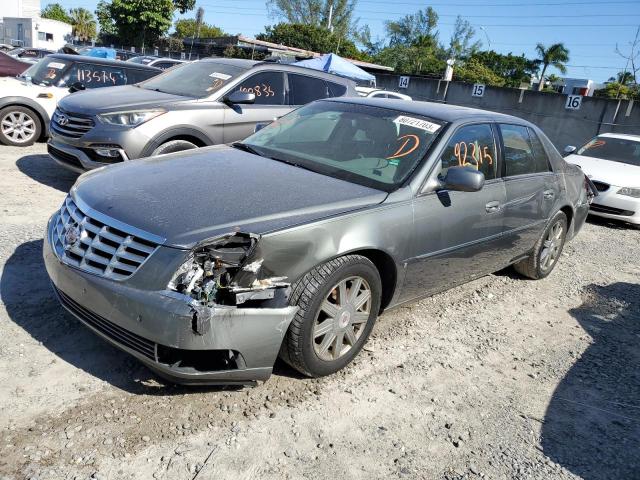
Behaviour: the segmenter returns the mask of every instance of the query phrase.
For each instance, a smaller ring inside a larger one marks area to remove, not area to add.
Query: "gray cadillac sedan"
[[[268,378],[278,355],[303,374],[321,377],[345,367],[360,351],[382,311],[455,286],[511,265],[527,278],[540,279],[548,275],[559,260],[565,241],[575,236],[585,221],[591,194],[581,169],[566,163],[539,128],[515,117],[454,106],[389,100],[347,98],[317,101],[290,113],[240,143],[175,153],[99,169],[81,176],[49,223],[44,248],[45,265],[61,304],[96,333],[174,382],[196,384],[245,384]]]

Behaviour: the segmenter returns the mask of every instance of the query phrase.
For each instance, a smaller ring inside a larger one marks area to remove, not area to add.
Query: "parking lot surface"
[[[59,206],[76,177],[48,159],[44,144],[26,148],[0,148],[0,478],[64,479],[83,478],[237,479],[326,478],[371,479],[386,478],[445,479],[640,478],[640,258],[638,250],[639,231],[618,223],[590,220],[576,239],[567,245],[555,271],[546,279],[535,283],[507,270],[382,315],[367,346],[353,364],[334,376],[315,380],[303,378],[280,362],[271,380],[253,389],[183,388],[164,383],[136,361],[94,336],[59,306],[48,283],[41,256],[42,238],[47,218]]]

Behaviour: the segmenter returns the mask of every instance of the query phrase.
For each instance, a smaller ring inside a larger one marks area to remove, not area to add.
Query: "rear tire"
[[[530,256],[514,265],[514,269],[519,273],[524,276],[535,280],[544,278],[552,272],[561,255],[566,238],[568,224],[566,214],[560,210],[553,217],[544,231],[540,238],[536,243]]]
[[[373,263],[365,257],[356,254],[337,258],[315,268],[293,285],[292,292],[289,303],[300,307],[285,336],[280,354],[281,358],[298,371],[310,377],[318,377],[335,373],[351,362],[359,352],[369,337],[380,308],[382,287],[379,273]]]
[[[178,152],[186,150],[198,148],[198,146],[191,142],[184,140],[174,140],[165,143],[161,145],[153,151],[152,156],[154,156]]]
[[[42,132],[42,123],[39,117],[34,111],[27,107],[21,106],[8,106],[0,111],[0,143],[9,146],[15,146],[24,147],[29,146],[36,142],[40,137]]]

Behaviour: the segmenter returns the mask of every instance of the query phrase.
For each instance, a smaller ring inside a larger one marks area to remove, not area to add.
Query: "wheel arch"
[[[184,140],[193,143],[199,147],[201,147],[215,144],[205,133],[198,129],[191,126],[177,126],[163,131],[159,133],[150,140],[144,148],[140,156],[145,157],[150,156],[156,148],[167,142],[177,140]]]
[[[34,100],[26,97],[12,96],[0,98],[0,110],[10,106],[24,107],[32,110],[38,117],[42,125],[41,137],[37,139],[40,140],[49,136],[50,119],[49,115],[43,107]]]
[[[394,296],[397,286],[398,273],[396,263],[390,255],[382,250],[373,248],[366,248],[343,253],[338,256],[353,255],[359,255],[365,257],[373,263],[380,275],[382,286],[382,295],[380,307],[381,314],[390,304]]]

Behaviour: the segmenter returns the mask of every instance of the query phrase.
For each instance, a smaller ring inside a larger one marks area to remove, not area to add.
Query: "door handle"
[[[552,190],[547,190],[546,192],[545,190],[543,194],[544,198],[545,199],[553,199],[555,195],[554,191]]]
[[[493,201],[486,204],[485,207],[487,213],[492,213],[496,212],[500,210],[500,203],[497,201]]]

